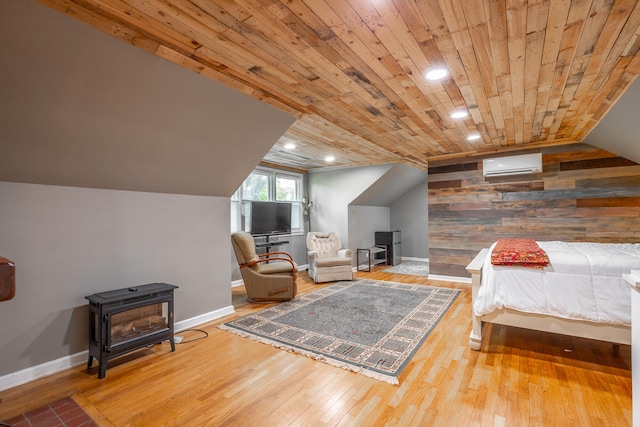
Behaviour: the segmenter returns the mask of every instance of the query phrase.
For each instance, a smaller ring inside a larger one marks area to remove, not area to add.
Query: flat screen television
[[[251,208],[250,233],[255,236],[265,236],[281,234],[291,234],[291,212],[292,204],[289,202],[281,202],[251,201]]]

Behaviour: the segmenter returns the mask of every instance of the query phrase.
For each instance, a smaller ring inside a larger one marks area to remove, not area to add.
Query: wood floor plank
[[[384,273],[379,268],[370,273],[357,272],[358,277],[461,289],[461,293],[398,378],[400,385],[392,385],[241,337],[218,328],[219,324],[273,305],[248,303],[242,287],[231,289],[236,313],[198,327],[210,334],[207,338],[179,345],[173,353],[166,342],[110,361],[105,380],[97,380],[97,368],[76,367],[0,393],[0,421],[70,395],[80,396],[106,424],[117,425],[217,426],[260,425],[289,426],[387,425],[492,426],[631,425],[631,354],[629,346],[621,346],[617,353],[606,343],[488,324],[481,352],[468,348],[471,304],[470,285],[415,276]],[[305,274],[301,274],[298,287],[303,294],[328,285],[315,285]],[[186,341],[201,336],[201,332],[181,332]]]

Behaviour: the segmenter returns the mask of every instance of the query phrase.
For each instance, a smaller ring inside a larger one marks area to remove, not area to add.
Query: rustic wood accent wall
[[[537,174],[484,179],[482,173],[482,156],[457,163],[451,161],[431,164],[428,181],[429,227],[429,257],[431,274],[462,277],[471,277],[464,269],[479,250],[490,245],[500,237],[522,237],[547,240],[614,242],[640,242],[640,165],[603,150],[584,144],[576,144],[531,151],[515,152],[511,154],[542,152],[543,173]]]

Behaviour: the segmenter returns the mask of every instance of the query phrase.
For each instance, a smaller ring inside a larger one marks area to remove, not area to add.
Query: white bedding
[[[482,282],[473,308],[476,315],[480,316],[504,307],[524,312],[550,315],[564,318],[622,325],[631,325],[631,316],[630,287],[622,278],[622,274],[640,268],[640,244],[607,244],[582,242],[578,243],[554,241],[552,242],[536,242],[548,255],[551,264],[542,269],[522,267],[505,267],[492,265],[490,256],[495,243],[491,247],[482,267]]]

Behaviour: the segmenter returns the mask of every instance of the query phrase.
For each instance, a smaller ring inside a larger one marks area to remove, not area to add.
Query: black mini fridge
[[[399,230],[394,231],[375,231],[375,245],[382,245],[386,246],[387,254],[387,265],[397,265],[401,263],[401,234]]]

